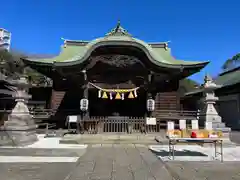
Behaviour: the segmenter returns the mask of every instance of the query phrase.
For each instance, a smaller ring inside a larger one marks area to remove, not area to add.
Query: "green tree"
[[[5,50],[0,50],[0,55],[1,73],[3,73],[5,75],[14,79],[19,77],[23,75],[27,76],[31,81],[36,83],[40,82],[41,83],[45,78],[46,77],[41,74],[37,72],[29,67],[26,67],[22,60],[21,59],[22,57],[26,57],[28,55],[24,55],[26,54],[20,52],[14,51],[9,52]]]
[[[7,76],[14,77],[18,76],[23,73],[24,68],[24,64],[21,60],[20,58],[24,55],[17,53],[15,53],[11,52],[11,53],[5,50],[1,49],[0,52],[0,56],[1,72]]]
[[[225,61],[225,62],[222,67],[222,68],[224,71],[232,69],[238,67],[240,64],[240,53],[238,53],[231,58]]]

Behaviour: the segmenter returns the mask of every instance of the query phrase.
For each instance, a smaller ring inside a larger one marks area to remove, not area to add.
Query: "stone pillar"
[[[15,98],[16,104],[11,113],[8,117],[8,122],[7,120],[4,124],[5,129],[9,135],[9,136],[14,144],[14,145],[19,146],[29,145],[34,143],[34,142],[38,141],[36,130],[37,127],[31,115],[27,106],[27,102],[30,97],[27,92],[27,88],[28,84],[25,78],[19,78],[21,79],[17,81],[16,85],[18,88],[16,91]]]
[[[226,124],[222,122],[222,118],[219,115],[215,108],[215,104],[218,99],[218,97],[216,97],[214,91],[221,86],[215,84],[212,79],[208,74],[207,76],[205,76],[203,88],[204,88],[204,96],[202,100],[204,105],[203,112],[202,110],[201,116],[201,120],[202,118],[205,122],[209,122],[213,124],[212,125],[213,130],[219,130],[223,132],[227,133],[231,131],[232,130],[224,125]]]

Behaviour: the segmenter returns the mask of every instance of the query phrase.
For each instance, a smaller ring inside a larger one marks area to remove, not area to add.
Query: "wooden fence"
[[[156,125],[147,125],[145,117],[134,117],[112,116],[92,116],[79,122],[80,126],[80,131],[83,133],[87,133],[91,134],[102,133],[106,132],[113,133],[119,132],[120,133],[153,133],[160,132],[161,129],[166,129],[167,121],[175,121],[176,128],[178,128],[178,121],[181,119],[191,120],[192,119],[197,119],[197,111],[184,111],[162,110],[158,110],[157,113],[159,113],[156,120]],[[30,109],[30,113],[33,117],[37,123],[47,122],[43,120],[48,120],[54,114],[52,109]],[[61,121],[66,121],[67,114],[74,115],[73,110],[69,110],[65,109]],[[4,112],[8,114],[12,111],[10,110],[2,110],[0,112]],[[80,114],[80,109],[78,115]]]
[[[106,117],[90,117],[89,119],[85,120],[80,120],[80,131],[83,133],[93,134],[102,133],[130,133],[128,134],[135,133],[156,133],[166,129],[167,124],[167,120],[165,119],[156,119],[156,125],[148,125],[147,126],[145,117],[129,117],[113,116],[110,116]],[[168,120],[175,121],[175,128],[179,128],[179,118],[178,120],[174,119],[170,119]]]

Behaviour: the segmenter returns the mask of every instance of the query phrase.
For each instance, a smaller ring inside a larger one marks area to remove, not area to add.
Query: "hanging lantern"
[[[106,92],[103,92],[102,98],[105,99],[109,98],[108,97]]]
[[[150,111],[154,111],[155,107],[155,101],[152,99],[148,99],[147,102],[147,110]]]
[[[121,99],[124,100],[124,93],[121,94]]]
[[[135,88],[134,92],[134,96],[136,99],[137,95],[137,92]]]
[[[115,97],[115,99],[121,99],[121,97],[119,93],[117,93]]]
[[[129,99],[133,99],[134,97],[132,92],[130,92],[128,96]]]
[[[99,90],[98,93],[98,97],[101,98],[101,90]]]
[[[112,92],[110,92],[110,100],[112,100],[113,99]]]
[[[85,111],[89,110],[88,109],[88,105],[89,103],[88,99],[81,99],[80,102],[80,110]]]

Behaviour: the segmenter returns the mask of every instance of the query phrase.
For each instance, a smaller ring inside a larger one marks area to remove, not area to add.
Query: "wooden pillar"
[[[151,71],[148,75],[146,85],[146,89],[145,87],[146,93],[146,103],[147,107],[146,105],[145,121],[147,117],[152,117],[152,111],[149,111],[147,106],[149,105],[147,104],[148,102],[149,99],[153,99],[152,88],[152,75]],[[143,129],[142,128],[142,132],[147,133],[148,129],[147,127],[149,126],[145,123],[145,125]]]
[[[147,95],[147,101],[149,99],[153,99],[152,92],[149,92],[148,90]],[[152,117],[153,111],[148,111],[147,109],[147,117]]]
[[[84,69],[83,74],[84,72],[84,78],[83,93],[83,97],[84,99],[88,99],[89,95],[88,97],[88,80],[86,71]],[[85,119],[89,117],[89,109],[85,112],[84,111],[84,115],[83,113]]]
[[[78,124],[77,122],[78,126],[77,128],[79,133],[79,130],[81,134],[82,133],[84,132],[84,123],[89,117],[89,112],[88,108],[90,107],[87,107],[87,110],[82,110],[82,114],[81,112],[82,115],[81,120]],[[83,73],[84,81],[82,88],[83,88],[83,95],[82,99],[87,99],[88,101],[88,82],[86,70],[83,70],[82,73]],[[88,104],[87,106],[89,106]]]
[[[147,87],[147,92],[146,101],[149,99],[153,99],[154,101],[153,94],[153,89],[152,84],[153,76],[151,72],[150,72],[148,76]],[[148,117],[152,117],[153,111],[149,111],[147,110],[146,116]]]

